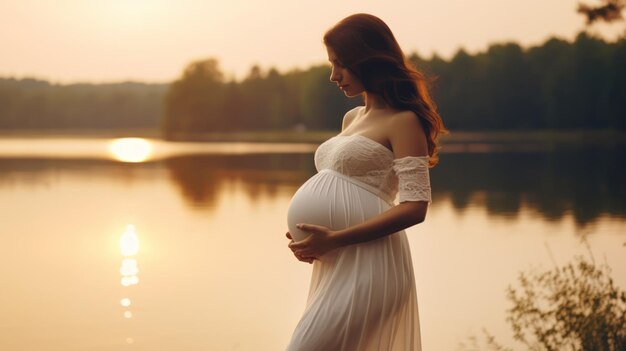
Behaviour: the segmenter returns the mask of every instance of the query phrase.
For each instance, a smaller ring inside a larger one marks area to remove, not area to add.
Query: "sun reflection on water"
[[[132,163],[143,162],[149,159],[153,151],[153,146],[148,140],[141,138],[120,138],[112,141],[109,145],[109,150],[115,159],[124,162],[130,162]]]
[[[121,236],[119,241],[121,254],[123,256],[120,268],[121,280],[121,284],[124,288],[128,288],[139,283],[138,273],[139,272],[137,260],[135,257],[139,251],[139,240],[133,224],[128,224],[124,232]],[[120,305],[125,308],[123,315],[125,319],[129,319],[133,318],[133,312],[129,310],[132,303],[130,297],[123,297],[120,301]],[[131,337],[126,338],[127,343],[132,344],[135,340]]]
[[[135,226],[131,224],[126,226],[126,231],[122,235],[120,242],[120,247],[122,255],[126,257],[133,256],[137,254],[139,249],[139,241],[135,231]]]

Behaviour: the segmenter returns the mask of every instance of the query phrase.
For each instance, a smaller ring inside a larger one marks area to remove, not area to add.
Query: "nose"
[[[333,82],[338,82],[342,79],[338,71],[334,68],[331,69],[330,81]]]

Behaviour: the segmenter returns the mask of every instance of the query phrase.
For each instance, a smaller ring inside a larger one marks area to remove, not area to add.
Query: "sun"
[[[114,159],[124,162],[129,162],[134,163],[147,161],[151,155],[153,148],[151,142],[142,138],[119,138],[121,139],[116,139],[110,142],[109,146],[109,150]]]

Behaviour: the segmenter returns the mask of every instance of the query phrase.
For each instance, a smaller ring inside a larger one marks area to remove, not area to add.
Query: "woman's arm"
[[[303,240],[289,245],[293,252],[302,257],[318,257],[331,250],[342,246],[360,243],[377,239],[402,230],[424,221],[429,203],[425,201],[405,201],[376,216],[371,218],[360,224],[341,230],[333,231],[326,227],[312,224],[301,224],[298,228],[313,234]],[[409,156],[423,156],[428,155],[427,144],[425,134],[414,112],[402,112],[392,117],[389,126],[389,140],[394,152],[395,159]]]
[[[302,241],[289,243],[289,246],[297,257],[307,259],[320,257],[327,252],[343,246],[360,243],[377,239],[397,232],[419,223],[423,222],[427,211],[428,203],[424,201],[407,201],[393,207],[388,210],[357,225],[338,231],[333,231],[326,227],[312,224],[300,224],[296,226],[301,229],[312,234]]]

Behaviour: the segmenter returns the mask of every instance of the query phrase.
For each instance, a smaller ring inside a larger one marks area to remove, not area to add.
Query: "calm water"
[[[0,139],[0,275],[2,279],[0,307],[0,350],[282,350],[305,305],[311,266],[294,259],[286,246],[286,211],[292,194],[315,171],[311,154],[316,145],[246,144],[171,144],[155,141],[112,144],[107,139]],[[609,263],[616,283],[626,290],[626,194],[624,146],[543,148],[450,147],[431,174],[434,200],[425,222],[408,230],[415,268],[424,350],[454,350],[474,336],[481,338],[483,327],[513,349],[519,349],[506,322],[506,286],[514,284],[520,271],[568,263],[577,255],[590,255],[585,241],[596,259]]]

